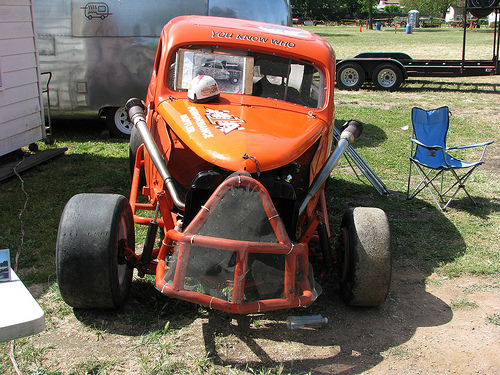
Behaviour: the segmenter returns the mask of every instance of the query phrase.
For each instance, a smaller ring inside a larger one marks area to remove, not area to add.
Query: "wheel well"
[[[99,109],[98,114],[98,118],[101,119],[106,119],[108,113],[112,111],[113,113],[119,108],[121,107],[117,106],[107,106]]]

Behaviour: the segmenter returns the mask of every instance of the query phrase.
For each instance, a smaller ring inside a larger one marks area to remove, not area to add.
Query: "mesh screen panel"
[[[186,228],[186,232],[192,233],[197,236],[202,236],[241,241],[268,243],[278,243],[278,239],[270,223],[261,198],[258,192],[246,186],[233,186],[224,195],[215,207],[211,207],[210,215],[194,233],[192,228],[197,226],[195,221]],[[184,289],[208,295],[231,302],[233,298],[233,291],[235,272],[238,257],[237,252],[226,249],[214,248],[195,244],[181,243],[183,254],[187,254],[187,265],[184,283]],[[245,263],[247,268],[240,277],[245,279],[243,301],[250,301],[283,297],[285,261],[285,254],[276,254],[249,253]],[[176,250],[168,263],[169,268],[165,275],[165,281],[171,285],[174,279],[180,251],[178,244]]]
[[[256,191],[246,186],[235,186],[228,190],[219,203],[212,211],[209,217],[196,234],[243,241],[264,242],[278,242],[277,238],[265,212],[260,196]]]

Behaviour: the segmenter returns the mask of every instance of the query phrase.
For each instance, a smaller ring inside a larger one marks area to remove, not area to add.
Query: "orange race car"
[[[334,101],[335,57],[330,45],[319,36],[301,29],[251,21],[201,16],[176,17],[164,27],[159,42],[146,100],[131,99],[126,105],[134,125],[130,143],[131,167],[133,174],[130,198],[106,194],[78,194],[68,202],[60,220],[56,252],[57,274],[61,295],[70,306],[82,308],[116,308],[126,300],[135,268],[139,275],[156,274],[156,288],[164,294],[227,312],[241,314],[310,305],[322,290],[318,283],[332,273],[337,275],[343,300],[352,305],[375,306],[385,302],[391,277],[390,232],[386,214],[378,208],[353,208],[344,213],[338,235],[330,236],[324,186],[333,168],[348,146],[361,134],[362,126],[356,119],[345,123],[338,141],[334,137]],[[136,252],[134,224],[148,225],[144,247]],[[138,203],[139,190],[147,199],[147,203]],[[331,249],[330,241],[334,236],[336,245]]]

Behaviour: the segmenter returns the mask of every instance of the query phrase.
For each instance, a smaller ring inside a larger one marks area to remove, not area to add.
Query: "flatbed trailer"
[[[498,0],[494,0],[495,7],[487,8],[496,12],[493,43],[493,55],[491,60],[465,60],[465,54],[466,36],[467,28],[464,21],[464,28],[462,59],[458,60],[434,59],[413,59],[408,54],[399,52],[363,52],[354,57],[337,61],[336,68],[336,84],[338,88],[346,90],[357,90],[366,82],[371,81],[377,90],[396,91],[408,77],[455,77],[496,75],[500,74],[499,54],[500,36],[500,26],[498,20],[499,11]],[[479,8],[470,6],[465,8],[464,15],[464,20],[467,12]]]

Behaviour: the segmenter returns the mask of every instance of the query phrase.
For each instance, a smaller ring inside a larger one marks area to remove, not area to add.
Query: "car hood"
[[[295,160],[317,141],[328,130],[325,122],[312,114],[305,111],[293,111],[272,107],[255,106],[231,103],[227,101],[203,104],[190,102],[185,99],[175,99],[162,102],[157,109],[166,122],[186,146],[206,161],[223,168],[234,171],[243,170],[253,173],[257,171],[256,163],[261,171],[270,170],[287,164]]]

